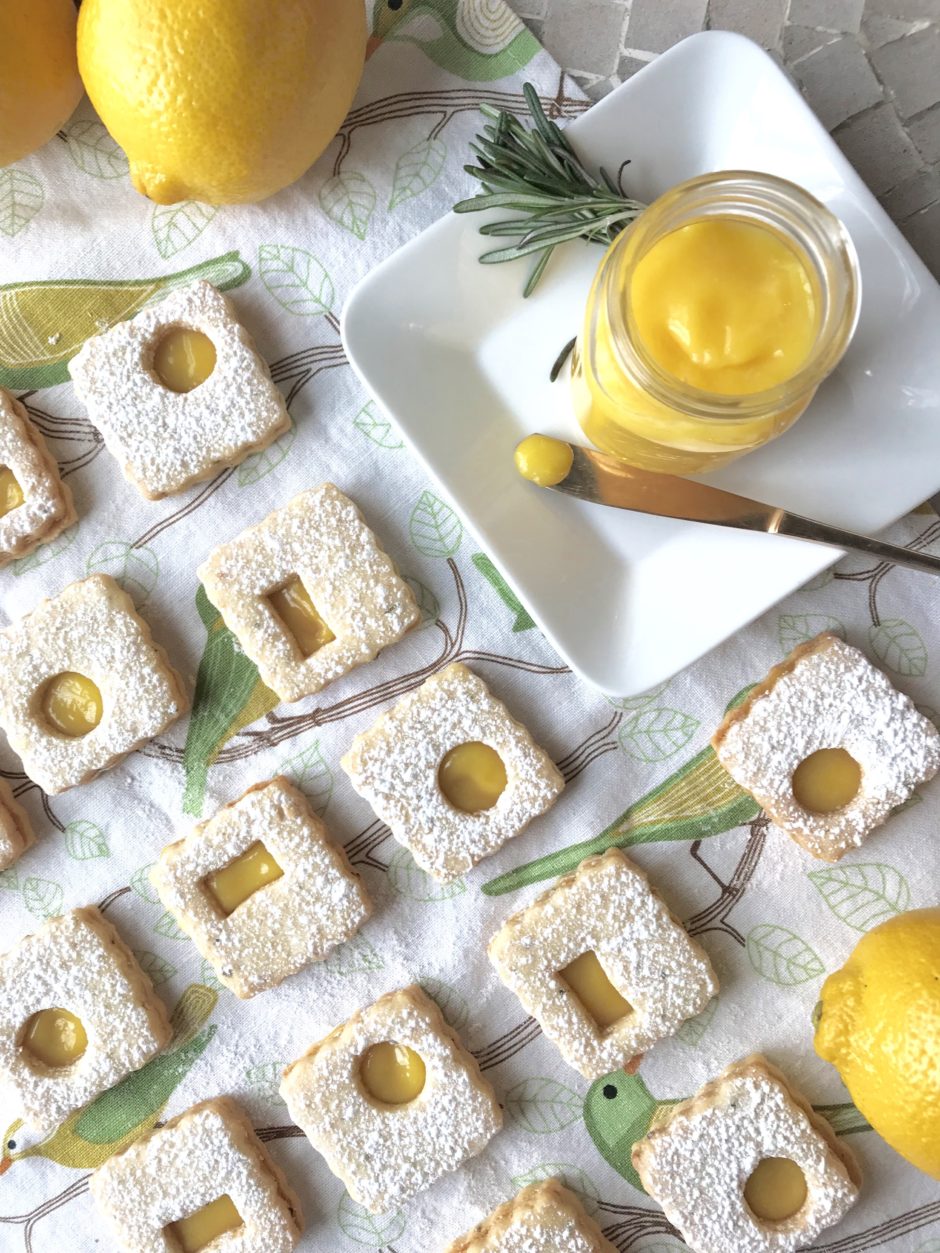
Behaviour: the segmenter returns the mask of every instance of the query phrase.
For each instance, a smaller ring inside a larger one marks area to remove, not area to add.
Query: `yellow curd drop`
[[[769,1157],[761,1160],[745,1184],[744,1194],[747,1204],[756,1217],[767,1222],[781,1222],[797,1213],[807,1200],[807,1190],[805,1177],[799,1166],[789,1158]]]
[[[188,393],[207,380],[213,371],[216,363],[216,349],[211,339],[202,332],[185,327],[173,327],[162,336],[154,352],[153,369],[161,383],[170,390],[177,393]]]
[[[70,1012],[62,1008],[49,1008],[34,1014],[28,1022],[22,1046],[39,1061],[49,1068],[60,1069],[71,1065],[83,1055],[87,1047],[87,1036],[81,1021]]]
[[[520,442],[515,449],[514,460],[517,471],[525,479],[543,487],[551,487],[562,481],[569,473],[573,460],[573,451],[568,443],[551,437],[535,434],[527,437]]]
[[[369,1047],[360,1062],[360,1075],[366,1091],[378,1101],[388,1105],[400,1105],[409,1103],[417,1098],[423,1090],[426,1082],[426,1067],[420,1055],[409,1047],[387,1041]]]
[[[219,1236],[234,1231],[244,1223],[230,1195],[224,1194],[189,1216],[169,1225],[167,1232],[173,1236],[183,1253],[198,1253]]]
[[[794,771],[791,782],[795,798],[804,809],[814,813],[825,814],[839,810],[851,802],[858,793],[861,782],[861,769],[858,763],[844,748],[831,748],[817,751],[802,761]]]
[[[595,953],[588,950],[559,972],[559,976],[570,988],[591,1017],[602,1029],[610,1026],[632,1013],[632,1007],[611,983]]]
[[[309,657],[324,645],[335,640],[335,635],[316,609],[300,578],[293,578],[283,587],[268,595],[268,601],[296,642],[303,657]]]
[[[204,881],[206,887],[224,914],[228,916],[241,904],[256,892],[268,884],[274,882],[283,876],[283,870],[261,841],[256,841],[243,853],[226,866],[208,875]]]
[[[441,791],[453,807],[468,813],[477,813],[493,808],[507,785],[507,776],[503,762],[496,751],[482,742],[475,741],[457,745],[446,754],[439,767],[438,780]]]
[[[76,672],[64,672],[48,680],[43,690],[40,704],[43,718],[57,733],[69,738],[80,738],[90,733],[102,721],[103,705],[100,690],[92,680]]]
[[[0,517],[4,516],[23,503],[25,498],[22,489],[13,472],[7,466],[1,466],[0,471]]]

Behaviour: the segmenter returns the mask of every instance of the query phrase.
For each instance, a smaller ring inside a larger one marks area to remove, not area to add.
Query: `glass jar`
[[[799,186],[771,175],[745,171],[729,171],[698,177],[676,186],[658,199],[610,245],[600,265],[589,296],[583,327],[572,357],[572,384],[575,409],[586,436],[595,446],[634,465],[661,472],[694,473],[718,467],[779,436],[803,413],[823,379],[836,367],[851,339],[859,315],[860,281],[856,253],[845,227],[827,208]],[[815,300],[816,322],[809,353],[793,375],[763,390],[729,394],[694,387],[662,368],[639,336],[630,285],[638,265],[665,236],[693,223],[719,216],[764,228],[791,247],[809,278]]]

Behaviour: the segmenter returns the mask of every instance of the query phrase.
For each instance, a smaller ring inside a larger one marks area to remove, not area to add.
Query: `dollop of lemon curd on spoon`
[[[573,451],[570,445],[564,441],[540,434],[533,434],[523,439],[516,447],[514,457],[516,469],[523,478],[542,487],[551,487],[562,481],[569,474],[573,461]]]

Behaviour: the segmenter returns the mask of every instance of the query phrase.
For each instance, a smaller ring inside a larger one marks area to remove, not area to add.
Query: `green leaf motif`
[[[220,981],[211,963],[203,958],[200,968],[200,982],[217,991],[225,990],[225,986]]]
[[[656,762],[668,759],[683,748],[694,735],[700,724],[694,717],[670,708],[653,708],[640,711],[623,724],[619,733],[620,745],[629,756],[642,762]]]
[[[103,124],[97,120],[81,120],[73,123],[65,129],[67,150],[74,164],[85,173],[100,179],[114,179],[123,177],[128,173],[129,165],[127,156],[111,136]]]
[[[565,1186],[578,1195],[590,1215],[596,1213],[600,1203],[600,1197],[597,1187],[581,1168],[569,1163],[549,1162],[535,1167],[524,1174],[513,1176],[513,1183],[520,1188],[556,1177],[561,1179]]]
[[[278,467],[289,454],[296,438],[296,427],[292,424],[290,428],[264,449],[251,454],[238,466],[237,481],[239,487],[243,488],[254,484]]]
[[[801,591],[813,591],[820,590],[833,581],[835,574],[833,567],[829,567],[815,576],[802,586]]]
[[[911,896],[909,886],[903,875],[891,866],[879,863],[865,863],[829,867],[822,870],[808,872],[808,877],[835,915],[854,930],[866,932],[890,917],[909,909]]]
[[[716,1013],[719,998],[715,995],[708,1003],[702,1012],[682,1023],[676,1030],[676,1037],[684,1044],[689,1047],[694,1047],[698,1045],[708,1029]]]
[[[414,596],[421,615],[421,621],[418,629],[436,622],[440,615],[440,605],[436,596],[424,583],[410,575],[403,575],[402,577]]]
[[[184,931],[179,927],[172,913],[165,911],[153,926],[153,931],[165,938],[180,941],[185,941],[189,938]]]
[[[42,183],[31,174],[11,166],[0,170],[0,233],[12,238],[26,228],[42,207],[44,200],[44,193]]]
[[[245,1072],[245,1077],[250,1089],[257,1098],[269,1104],[282,1106],[286,1104],[279,1091],[279,1085],[284,1067],[284,1062],[268,1062],[248,1067]]]
[[[345,170],[326,181],[319,193],[320,204],[329,218],[361,240],[365,239],[376,202],[376,191],[369,179],[361,172]]]
[[[307,797],[314,811],[320,816],[325,812],[331,799],[334,783],[333,773],[322,756],[318,740],[311,744],[280,764],[280,773],[288,777]]]
[[[392,211],[399,205],[423,193],[437,180],[443,168],[447,154],[446,144],[440,139],[435,137],[422,140],[402,154],[397,161],[394,173],[392,191],[388,208]]]
[[[62,886],[58,883],[44,878],[28,877],[23,886],[23,897],[26,907],[33,916],[44,920],[61,914],[64,894]]]
[[[441,883],[427,875],[415,862],[408,849],[402,848],[393,855],[388,867],[388,882],[390,887],[403,898],[423,902],[437,902],[449,900],[466,892],[466,884],[461,878],[447,883]]]
[[[778,619],[778,637],[782,650],[787,653],[798,645],[814,638],[824,632],[831,632],[845,640],[845,627],[837,618],[821,614],[807,614],[803,615],[781,615]]]
[[[792,931],[774,924],[760,924],[752,929],[746,939],[747,954],[755,971],[764,978],[781,986],[795,986],[821,976],[824,972],[824,965],[812,948]]]
[[[409,529],[411,540],[417,550],[427,557],[447,558],[456,553],[460,546],[463,534],[463,525],[455,512],[431,492],[426,490],[421,495],[410,516]]]
[[[371,400],[359,410],[353,420],[353,426],[379,447],[391,450],[397,450],[404,447],[403,441],[399,439],[393,431],[391,422],[379,412],[375,402]]]
[[[94,823],[86,820],[75,820],[66,826],[64,834],[66,849],[70,857],[77,860],[87,860],[111,856],[107,840],[101,828]]]
[[[134,955],[138,963],[155,987],[165,983],[177,973],[176,968],[159,955],[149,951],[135,951]]]
[[[454,1030],[461,1031],[469,1018],[469,1006],[460,992],[450,983],[428,976],[416,980],[428,995],[438,1005],[445,1020]]]
[[[583,1099],[578,1093],[553,1079],[537,1077],[523,1080],[516,1084],[505,1093],[503,1102],[508,1113],[521,1128],[529,1133],[539,1135],[555,1133],[565,1129],[581,1117]]]
[[[927,649],[919,632],[909,623],[902,619],[890,619],[870,628],[869,635],[870,646],[882,664],[904,677],[921,677],[926,673],[928,658]]]
[[[918,1246],[914,1253],[940,1253],[940,1237],[928,1240],[927,1242]]]
[[[384,969],[385,964],[380,954],[369,941],[356,934],[336,948],[323,961],[322,968],[330,973],[344,978],[359,973],[374,972]]]
[[[0,872],[0,890],[15,891],[19,891],[19,884],[18,875],[15,867],[12,867]]]
[[[167,259],[175,255],[190,245],[206,228],[217,213],[217,207],[190,200],[170,205],[155,205],[151,219],[151,226],[155,244],[161,257]]]
[[[305,317],[321,315],[331,311],[335,298],[334,284],[323,266],[311,253],[295,247],[265,244],[259,247],[259,274],[264,285],[280,306],[293,315]]]
[[[87,558],[86,569],[89,574],[98,572],[110,574],[133,600],[138,610],[145,605],[156,584],[160,571],[159,561],[152,549],[113,539],[98,545]]]
[[[160,900],[159,896],[150,878],[150,873],[155,863],[151,863],[137,869],[130,878],[130,886],[135,893],[144,900],[151,904],[158,904]]]
[[[42,545],[26,556],[15,561],[12,565],[11,570],[15,577],[19,577],[40,567],[57,557],[72,545],[77,536],[78,526],[74,525],[51,541]]]
[[[344,1192],[339,1204],[337,1216],[338,1225],[345,1235],[354,1242],[372,1248],[381,1248],[400,1238],[406,1229],[406,1219],[401,1211],[380,1215],[372,1214],[349,1197],[348,1193]]]
[[[615,708],[624,711],[636,711],[644,709],[663,694],[669,685],[670,679],[645,692],[631,697],[621,698],[605,697],[608,703]]]

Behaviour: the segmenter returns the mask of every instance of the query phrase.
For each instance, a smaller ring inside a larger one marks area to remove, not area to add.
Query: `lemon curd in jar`
[[[859,292],[855,254],[844,228],[824,206],[795,185],[767,175],[733,172],[696,178],[665,194],[610,246],[595,277],[571,367],[575,409],[587,437],[598,447],[642,468],[672,473],[694,473],[716,467],[772,440],[800,417],[823,378],[834,368],[847,346],[857,318]]]

